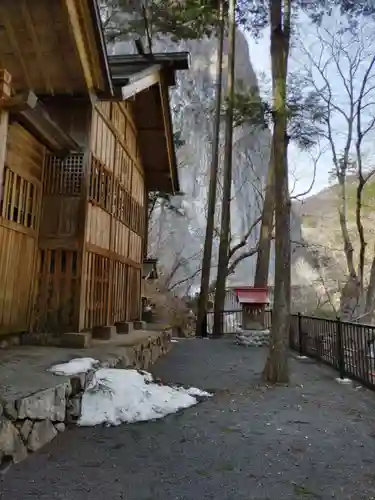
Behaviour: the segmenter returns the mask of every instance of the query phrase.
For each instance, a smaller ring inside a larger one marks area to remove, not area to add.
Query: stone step
[[[61,347],[74,348],[89,348],[92,344],[92,336],[91,332],[81,332],[77,333],[73,332],[71,333],[66,333],[61,336]]]
[[[116,326],[112,325],[101,326],[93,327],[92,332],[92,339],[105,340],[111,340],[116,338],[117,336],[117,330]]]
[[[119,322],[115,324],[117,332],[119,335],[132,333],[134,329],[134,324],[131,322]]]

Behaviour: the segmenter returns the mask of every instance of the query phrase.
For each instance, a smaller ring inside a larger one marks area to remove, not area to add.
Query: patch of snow
[[[76,358],[65,363],[57,364],[48,369],[47,371],[51,372],[57,375],[64,375],[68,376],[75,375],[81,373],[85,373],[94,368],[99,366],[99,361],[92,358]]]
[[[197,404],[198,400],[190,393],[190,389],[175,388],[155,383],[151,375],[146,372],[140,372],[136,370],[116,369],[98,369],[93,380],[82,397],[82,410],[81,417],[78,422],[78,426],[93,426],[101,424],[117,426],[123,423],[131,423],[150,420],[159,419],[183,409]],[[193,388],[192,394],[207,397],[208,393]]]
[[[92,369],[96,369],[82,397],[81,416],[78,422],[78,426],[93,426],[101,424],[117,426],[123,423],[130,423],[158,419],[198,403],[197,397],[210,397],[212,394],[197,388],[172,387],[156,382],[150,373],[142,370],[106,368],[99,368],[100,361],[90,358],[77,358],[68,362],[52,366],[48,371],[60,375],[72,375],[86,372]]]
[[[195,387],[191,387],[187,389],[184,389],[182,390],[191,396],[195,397],[212,397],[213,395],[213,394]]]
[[[351,384],[352,382],[352,380],[347,378],[341,379],[339,376],[338,378],[334,379],[338,382],[342,384]]]
[[[299,355],[295,357],[298,359],[310,359],[306,356],[302,355],[303,356]]]

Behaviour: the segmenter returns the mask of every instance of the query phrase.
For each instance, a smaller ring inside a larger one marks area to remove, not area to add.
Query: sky
[[[332,160],[332,153],[322,141],[320,149],[324,151],[316,164],[315,177],[314,181],[314,162],[312,156],[317,155],[316,151],[310,153],[301,151],[291,142],[289,149],[290,184],[294,196],[309,191],[308,196],[319,192],[330,184],[330,171],[333,167]],[[269,90],[269,78],[271,74],[269,50],[269,37],[267,32],[259,41],[254,41],[247,35],[251,62],[257,75],[261,93]],[[346,92],[344,86],[344,80],[348,71],[347,61],[340,54],[340,66],[343,70],[343,79],[339,75],[336,67],[331,62],[326,68],[333,94],[334,102],[347,110]],[[362,36],[361,40],[365,40],[364,47],[369,52],[364,52],[363,60],[359,66],[354,80],[357,94],[365,71],[373,54],[370,43],[374,44],[373,35],[370,31],[372,26],[362,28]],[[299,21],[299,30],[302,30],[304,46],[309,48],[311,55],[317,60],[320,54],[321,46],[316,37],[316,28],[310,25],[309,21],[306,17]],[[345,124],[342,117],[336,116],[334,122],[335,141],[339,149],[343,149],[345,137]],[[295,71],[302,67],[308,60],[298,48],[294,48],[290,60],[290,70]],[[333,14],[333,17],[327,17],[323,25],[329,34],[323,36],[328,36],[332,33],[336,35],[340,21],[340,16]],[[347,46],[348,53],[352,58],[358,48],[349,43],[347,35],[343,39]],[[373,158],[372,147],[375,136],[368,136],[368,147],[365,154]],[[375,105],[367,108],[369,112],[368,119],[375,114]],[[325,60],[332,59],[331,53],[324,53]],[[317,82],[321,85],[323,81],[319,81],[319,75],[315,74]],[[265,81],[262,75],[268,76]],[[313,180],[313,185],[310,189]]]
[[[309,191],[308,196],[317,193],[329,185],[329,171],[332,166],[329,156],[320,160],[316,167],[315,177],[314,174],[314,164],[310,153],[300,151],[292,142],[289,147],[290,186],[294,196]],[[258,78],[260,89],[267,90],[265,85],[262,84],[262,74],[271,75],[271,70],[269,52],[269,37],[265,36],[258,41],[251,40],[251,37],[247,36],[249,48],[250,59]]]

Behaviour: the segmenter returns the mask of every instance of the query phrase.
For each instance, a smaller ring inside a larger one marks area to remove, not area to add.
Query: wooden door
[[[8,131],[7,148],[3,179],[2,200],[0,200],[0,334],[28,331],[32,309],[35,278],[35,264],[37,252],[41,197],[42,193],[42,177],[44,154],[44,146],[19,124],[11,124]]]

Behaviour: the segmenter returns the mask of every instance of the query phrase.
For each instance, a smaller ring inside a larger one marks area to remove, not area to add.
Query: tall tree
[[[233,112],[234,90],[235,64],[235,46],[236,24],[235,14],[236,4],[236,0],[229,0],[228,23],[229,36],[228,59],[227,98],[228,104],[225,119],[225,147],[224,158],[223,181],[223,192],[219,250],[216,288],[215,293],[213,337],[222,336],[223,332],[222,312],[224,308],[226,279],[229,257],[229,247],[230,243],[229,239],[230,225],[230,205],[232,181],[232,161],[233,139]]]
[[[198,305],[196,331],[197,336],[204,335],[205,321],[209,291],[211,265],[214,234],[214,230],[216,203],[217,184],[219,160],[220,123],[222,92],[223,56],[224,34],[224,1],[220,0],[219,8],[220,12],[219,19],[219,26],[216,73],[216,88],[215,107],[214,126],[212,146],[212,154],[209,177],[207,219],[203,253],[200,292],[198,300]]]
[[[273,317],[270,348],[263,374],[265,380],[274,383],[284,383],[289,381],[288,360],[287,352],[288,348],[290,313],[290,202],[288,184],[288,173],[287,150],[289,139],[287,132],[287,79],[291,24],[291,0],[272,0],[270,4],[271,38],[271,56],[273,99],[273,118],[274,122],[272,144],[274,163],[275,186],[279,187],[275,191],[275,280]]]
[[[366,279],[366,264],[367,242],[363,221],[364,213],[364,196],[366,185],[374,179],[375,171],[372,160],[366,162],[366,148],[372,145],[375,129],[375,105],[373,99],[375,88],[375,58],[372,47],[374,42],[374,37],[370,27],[363,27],[359,30],[352,30],[352,22],[340,21],[336,30],[332,31],[322,27],[316,29],[314,51],[302,44],[301,49],[306,61],[304,68],[309,86],[319,93],[324,110],[324,139],[331,153],[333,165],[332,174],[338,184],[338,217],[347,269],[347,280],[342,290],[341,307],[342,318],[348,320],[368,318],[373,308],[375,283],[370,283],[375,277],[370,271],[370,281]],[[356,238],[350,228],[348,178],[355,190],[354,211],[356,230]],[[368,284],[366,297],[366,280]]]

